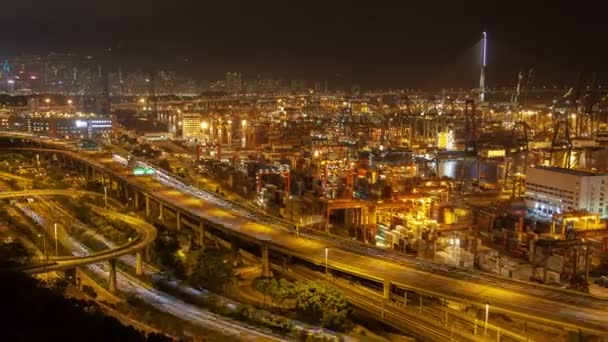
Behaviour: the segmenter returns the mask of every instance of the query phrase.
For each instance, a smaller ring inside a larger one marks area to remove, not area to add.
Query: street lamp
[[[43,254],[46,261],[48,261],[48,257],[46,247],[46,236],[42,234],[38,234],[38,237],[43,239]]]
[[[296,224],[295,229],[296,227],[296,237],[299,237],[299,233],[300,227],[301,226],[303,222],[302,217],[300,217],[299,220],[299,224]]]
[[[107,191],[107,187],[108,186],[104,185],[104,199],[105,207],[107,210],[108,206]]]
[[[489,312],[490,307],[488,301],[485,305],[485,319],[484,334],[487,335],[488,326]]]
[[[58,246],[57,229],[57,223],[54,223],[54,231],[55,247],[55,256],[58,256]]]
[[[328,252],[329,248],[326,247],[325,250],[325,275],[327,278],[328,274]]]

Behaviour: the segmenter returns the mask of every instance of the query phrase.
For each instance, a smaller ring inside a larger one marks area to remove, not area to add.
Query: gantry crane
[[[258,194],[261,192],[262,186],[263,176],[268,175],[280,175],[284,180],[284,190],[286,195],[289,196],[291,187],[290,173],[290,169],[288,165],[281,165],[280,167],[276,168],[263,169],[259,170],[256,174],[256,190]]]

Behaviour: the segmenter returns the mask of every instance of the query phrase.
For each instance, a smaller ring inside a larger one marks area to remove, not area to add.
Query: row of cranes
[[[412,148],[416,147],[425,148],[433,146],[440,132],[461,130],[460,135],[464,142],[464,149],[471,154],[478,152],[481,138],[492,120],[509,122],[501,128],[511,127],[511,138],[505,147],[512,152],[526,150],[530,141],[543,131],[538,123],[530,126],[530,121],[520,115],[527,106],[529,95],[534,91],[534,70],[530,69],[525,77],[523,71],[518,74],[517,83],[511,94],[511,101],[508,105],[508,114],[500,111],[502,104],[477,103],[471,98],[454,98],[444,93],[437,97],[424,97],[402,93],[397,95],[397,110],[385,110],[363,115],[356,114],[349,110],[342,110],[335,121],[344,136],[353,137],[365,130],[376,129],[381,131],[381,143],[386,146],[391,145]],[[551,133],[550,156],[560,152],[570,154],[573,147],[572,138],[594,138],[598,127],[598,118],[596,105],[601,99],[602,91],[597,84],[595,74],[591,74],[586,90],[581,87],[581,75],[565,94],[555,99],[549,113],[539,114],[544,123],[545,133]],[[569,167],[570,159],[568,155],[564,159],[565,167]],[[495,140],[488,143],[495,144]]]
[[[591,140],[595,139],[599,121],[597,114],[598,112],[595,107],[601,99],[601,90],[597,85],[595,72],[590,77],[588,86],[584,89],[581,88],[582,75],[578,74],[576,81],[570,89],[560,98],[554,99],[551,108],[553,123],[550,153],[550,159],[552,163],[556,163],[555,157],[557,153],[562,153],[562,159],[557,166],[568,168],[573,167],[571,155],[574,147],[573,142],[573,138]]]

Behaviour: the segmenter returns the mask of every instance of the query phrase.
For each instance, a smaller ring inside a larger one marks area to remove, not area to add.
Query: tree
[[[296,295],[296,288],[294,284],[290,282],[283,278],[278,281],[278,284],[275,295],[278,305],[282,305],[284,301],[290,299],[294,299]]]
[[[271,286],[270,283],[272,279],[273,278],[263,278],[258,280],[255,284],[256,289],[264,294],[264,304],[266,304],[266,296],[269,295],[269,291]]]
[[[350,310],[347,302],[343,295],[334,288],[325,284],[320,284],[316,282],[297,282],[295,286],[296,300],[296,309],[305,317],[312,318],[323,325],[323,326],[343,331],[347,329],[350,323],[349,320]]]
[[[207,289],[213,292],[221,291],[234,280],[234,272],[230,263],[226,259],[224,254],[219,249],[211,248],[207,248],[198,253],[198,259],[194,270],[189,279],[189,281],[192,285]]]
[[[188,176],[188,172],[185,168],[181,167],[177,169],[176,172],[177,175],[183,178],[187,178]]]
[[[14,179],[8,179],[5,181],[9,188],[16,190],[20,190],[21,188],[19,186],[18,182]]]
[[[159,265],[170,271],[175,275],[179,277],[183,276],[183,264],[176,256],[180,249],[180,245],[177,236],[174,232],[167,229],[163,226],[159,225],[155,225],[158,231],[157,236],[152,247],[153,255],[153,260]]]
[[[247,322],[255,321],[254,320],[255,318],[257,313],[255,308],[249,305],[240,305],[237,310],[237,316],[241,319]]]
[[[200,256],[204,251],[201,247],[194,243],[192,243],[190,249],[186,256],[184,268],[184,272],[186,279],[192,279],[193,274],[197,272]]]
[[[272,298],[272,301],[278,305],[282,305],[284,301],[290,299],[294,299],[296,294],[296,288],[294,284],[290,282],[283,278],[277,281],[275,278],[264,278],[258,280],[256,284],[256,288],[264,293],[265,296],[268,295]]]
[[[158,163],[158,166],[162,169],[167,170],[165,171],[171,172],[171,167],[169,161],[166,159],[160,159]]]
[[[7,243],[0,243],[0,268],[4,269],[17,267],[28,264],[30,261],[30,255],[25,247],[21,243],[17,242],[11,242]]]

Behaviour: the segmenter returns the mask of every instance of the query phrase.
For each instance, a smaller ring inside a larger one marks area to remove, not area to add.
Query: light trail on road
[[[167,312],[179,318],[194,324],[235,337],[241,338],[248,341],[254,338],[261,338],[268,341],[287,341],[285,339],[257,328],[234,321],[182,301],[172,296],[152,288],[130,276],[126,272],[117,269],[117,284],[121,291],[134,295],[161,311]],[[71,236],[61,242],[67,242],[69,248],[75,256],[85,257],[94,252]],[[104,262],[86,266],[90,271],[107,280],[109,273],[109,265]],[[48,224],[47,220],[42,216],[27,208],[26,213],[36,217],[37,223],[43,226]],[[135,258],[131,255],[119,257],[121,261],[135,267]],[[113,248],[114,244],[105,239],[100,239],[109,243],[108,247]]]

